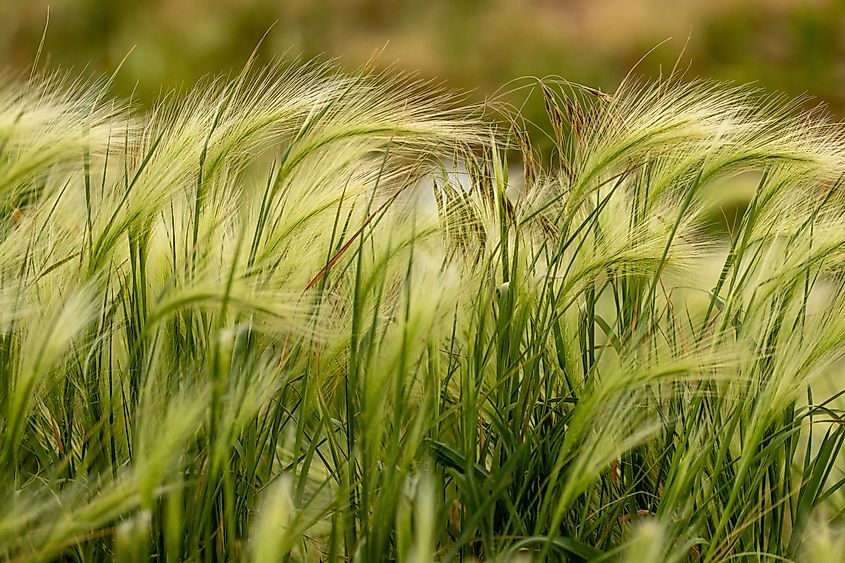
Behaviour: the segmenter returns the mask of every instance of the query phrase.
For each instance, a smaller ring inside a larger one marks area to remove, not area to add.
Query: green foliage
[[[87,86],[54,79],[34,80],[0,90],[0,328],[0,558],[17,561],[182,560],[361,560],[683,560],[773,557],[827,560],[842,553],[845,424],[837,396],[815,397],[845,350],[845,193],[845,132],[818,113],[799,113],[754,91],[700,82],[625,83],[610,96],[560,81],[540,84],[557,152],[544,166],[520,127],[498,131],[430,85],[312,65],[293,69],[275,67],[198,87],[185,99],[162,102],[147,115],[135,115],[102,95],[108,84]],[[714,193],[737,174],[757,174],[757,191],[723,245],[707,229]],[[522,175],[506,165],[513,150],[521,152]]]

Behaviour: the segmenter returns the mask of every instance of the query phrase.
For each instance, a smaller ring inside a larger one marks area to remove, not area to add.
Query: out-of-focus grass
[[[494,92],[509,79],[529,75],[556,74],[598,87],[612,88],[645,52],[664,40],[672,39],[639,67],[642,74],[652,77],[671,68],[689,37],[683,66],[690,65],[692,74],[747,82],[751,79],[772,90],[817,95],[838,110],[845,104],[845,92],[839,86],[845,79],[845,29],[840,25],[845,7],[833,0],[788,1],[770,0],[691,2],[591,0],[188,0],[117,2],[101,0],[6,0],[0,7],[0,45],[3,62],[25,68],[31,63],[49,4],[52,15],[46,51],[57,65],[91,66],[97,71],[110,72],[134,45],[136,49],[116,81],[116,92],[124,97],[133,90],[144,102],[153,100],[161,89],[195,81],[200,75],[238,67],[273,21],[264,52],[339,57],[349,71],[374,59],[380,67],[398,62],[400,67],[448,81],[454,87],[474,89],[479,98]],[[539,120],[543,107],[531,104],[527,116]]]

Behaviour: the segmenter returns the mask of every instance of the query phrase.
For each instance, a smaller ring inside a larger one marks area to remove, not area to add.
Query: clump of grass
[[[544,165],[520,127],[497,131],[455,98],[421,83],[372,74],[344,75],[329,66],[276,67],[210,83],[140,116],[104,96],[105,87],[35,79],[0,90],[0,296],[3,306],[0,342],[0,557],[12,560],[319,560],[590,559],[667,560],[839,556],[844,515],[842,444],[845,433],[839,395],[816,397],[845,349],[844,129],[817,113],[806,114],[747,89],[697,82],[625,83],[610,96],[552,79],[541,84],[557,152]],[[719,179],[742,173],[758,173],[758,189],[728,241],[713,240],[705,224]],[[413,193],[431,182],[437,213],[423,212]],[[515,148],[526,166],[519,186],[506,162]]]

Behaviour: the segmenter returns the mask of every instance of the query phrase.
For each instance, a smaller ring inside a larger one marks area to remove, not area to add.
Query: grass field
[[[546,103],[553,156],[536,153],[516,109],[462,106],[461,98],[409,79],[369,73],[350,75],[320,64],[271,67],[205,83],[142,114],[107,95],[108,81],[91,84],[50,75],[2,82],[0,107],[0,559],[15,561],[438,560],[845,561],[845,423],[838,361],[845,350],[845,127],[752,89],[696,81],[626,82],[609,95],[559,80],[523,83]],[[710,228],[715,205],[736,186],[731,177],[753,182],[750,199],[720,237]]]

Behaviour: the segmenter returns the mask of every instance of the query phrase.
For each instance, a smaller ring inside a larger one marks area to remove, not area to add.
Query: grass
[[[480,111],[427,84],[363,72],[354,76],[314,64],[256,71],[212,81],[141,116],[105,95],[109,83],[87,84],[54,77],[7,83],[0,92],[0,386],[0,558],[13,561],[428,560],[843,560],[845,511],[844,416],[840,394],[818,395],[845,350],[845,130],[819,112],[805,113],[755,90],[701,82],[624,83],[610,95],[551,79],[532,88],[544,98],[556,153],[544,162],[519,124],[496,130]],[[727,177],[754,172],[758,187],[723,242],[707,226],[715,190],[731,190]],[[525,171],[517,176],[506,162],[518,152]]]

